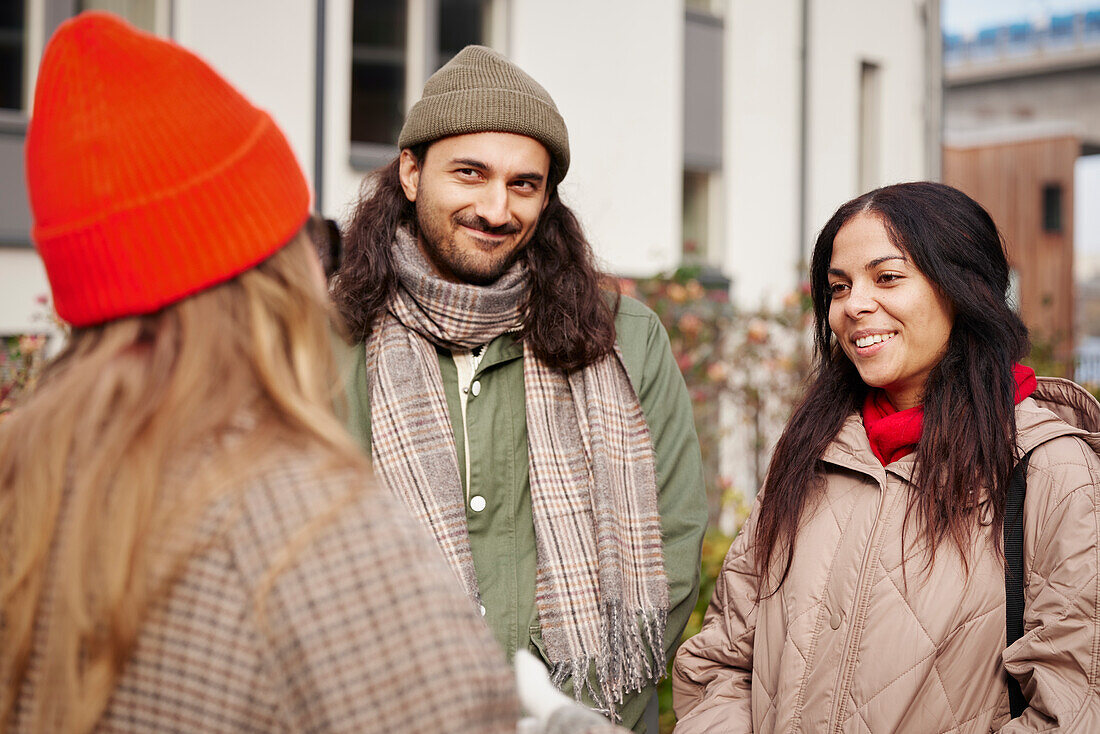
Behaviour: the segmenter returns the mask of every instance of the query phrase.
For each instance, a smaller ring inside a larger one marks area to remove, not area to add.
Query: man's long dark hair
[[[756,570],[761,579],[761,597],[778,591],[790,570],[800,518],[823,489],[821,457],[850,414],[861,410],[868,388],[833,336],[828,323],[830,300],[828,272],[837,231],[861,212],[879,217],[893,242],[935,286],[953,309],[954,319],[945,355],[930,373],[923,398],[924,416],[906,518],[915,512],[920,533],[929,546],[929,566],[941,541],[951,539],[967,560],[979,489],[989,489],[994,516],[993,528],[998,550],[1006,490],[1016,457],[1013,365],[1029,352],[1027,329],[1007,301],[1009,270],[1001,237],[990,215],[967,195],[946,185],[920,181],[876,189],[841,206],[818,235],[811,261],[811,290],[815,319],[815,350],[818,361],[807,392],[789,420],[771,460],[756,527]],[[786,557],[778,575],[768,574],[779,553]]]
[[[597,270],[592,250],[575,215],[561,200],[555,182],[559,179],[551,164],[549,201],[540,218],[534,235],[520,255],[527,265],[530,285],[524,311],[526,318],[517,338],[529,344],[534,354],[548,365],[568,371],[584,367],[613,352],[615,340],[614,314],[618,300],[608,300],[601,288],[615,283]],[[397,228],[404,227],[417,236],[416,206],[406,198],[399,179],[399,157],[364,180],[363,194],[345,233],[344,261],[334,280],[333,297],[354,341],[364,341],[397,292],[398,286],[392,246]],[[422,161],[428,147],[420,146],[410,149],[417,161]]]

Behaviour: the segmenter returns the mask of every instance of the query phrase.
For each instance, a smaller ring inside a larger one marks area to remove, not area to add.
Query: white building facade
[[[606,270],[639,277],[673,269],[685,262],[705,264],[730,279],[734,299],[747,307],[775,301],[797,286],[813,236],[836,206],[867,188],[896,181],[938,177],[940,129],[939,3],[930,0],[538,0],[4,0],[13,7],[0,38],[23,38],[9,57],[22,59],[17,73],[6,67],[19,86],[0,106],[0,335],[38,330],[35,297],[48,289],[30,241],[20,156],[36,66],[45,38],[61,20],[86,7],[110,9],[201,54],[281,124],[314,188],[318,212],[344,220],[365,172],[397,155],[393,144],[403,111],[414,102],[426,77],[465,42],[485,43],[509,55],[552,93],[569,127],[573,163],[561,193],[580,217]]]

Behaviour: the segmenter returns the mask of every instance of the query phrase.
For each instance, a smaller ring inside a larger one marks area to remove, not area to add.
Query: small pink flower
[[[704,324],[701,318],[697,315],[693,313],[686,313],[679,319],[678,326],[683,333],[688,337],[693,338],[698,335]]]
[[[746,338],[750,343],[757,344],[762,344],[766,342],[769,336],[767,323],[760,319],[753,319],[749,324],[746,333]]]
[[[728,375],[728,368],[724,362],[720,361],[716,361],[707,366],[706,373],[707,377],[712,381],[718,383],[724,382]]]
[[[40,335],[24,335],[20,337],[18,349],[22,355],[27,356],[32,355],[41,349],[45,342],[45,338]]]

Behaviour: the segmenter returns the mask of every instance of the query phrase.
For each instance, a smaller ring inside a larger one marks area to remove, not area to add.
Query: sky
[[[942,25],[945,31],[951,33],[974,34],[981,28],[1020,21],[1037,20],[1057,14],[1100,9],[1100,0],[941,0]],[[1100,154],[1078,159],[1075,168],[1074,226],[1075,248],[1081,254],[1100,256]]]
[[[944,30],[954,33],[973,33],[984,27],[1020,21],[1034,20],[1052,15],[1091,9],[1100,9],[1100,0],[941,0],[941,12]]]

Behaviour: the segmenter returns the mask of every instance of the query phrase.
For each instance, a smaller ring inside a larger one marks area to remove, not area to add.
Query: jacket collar
[[[490,368],[500,364],[521,358],[523,354],[523,345],[515,340],[515,333],[507,332],[493,339],[486,345],[484,355],[478,363],[475,374],[481,374]],[[436,344],[437,353],[450,353],[450,349]]]
[[[1021,453],[1025,453],[1044,443],[1060,436],[1069,435],[1081,436],[1094,450],[1100,452],[1100,406],[1094,397],[1077,384],[1063,378],[1039,377],[1037,389],[1030,398],[1024,400],[1016,407],[1017,443]]]
[[[854,413],[848,417],[835,438],[826,449],[821,458],[825,462],[870,476],[878,482],[881,487],[885,484],[887,473],[893,474],[907,482],[911,481],[915,462],[915,453],[909,454],[884,468],[875,455],[871,447],[861,415]]]
[[[1061,436],[1074,435],[1081,437],[1100,455],[1100,405],[1094,397],[1076,383],[1062,378],[1038,377],[1038,386],[1032,396],[1023,400],[1016,406],[1017,442],[1020,452],[1025,453],[1048,441]],[[838,433],[821,457],[822,461],[872,477],[882,486],[888,472],[910,483],[915,467],[915,453],[910,454],[884,468],[873,453],[860,414],[854,413],[848,417]]]

